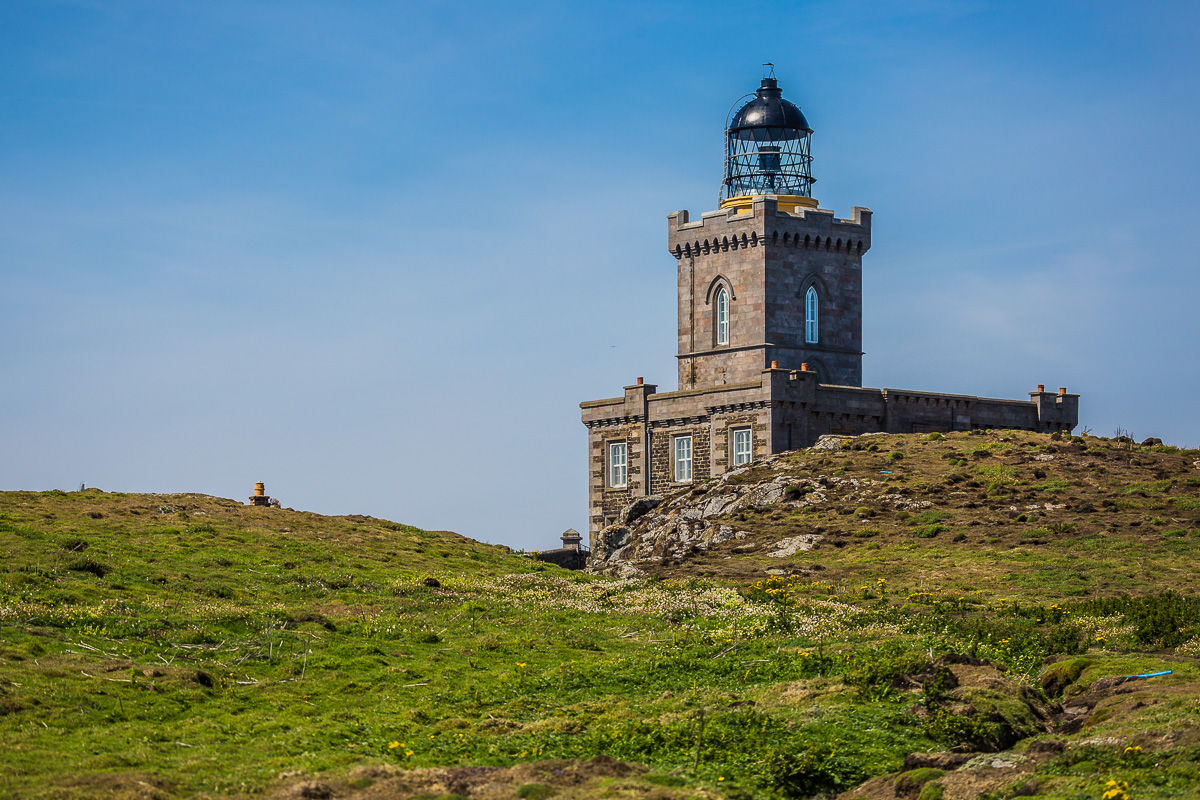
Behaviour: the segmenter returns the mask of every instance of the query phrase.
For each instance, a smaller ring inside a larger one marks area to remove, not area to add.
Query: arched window
[[[815,287],[810,287],[806,294],[806,343],[818,343],[818,296]]]
[[[722,287],[718,292],[716,300],[716,343],[719,345],[729,345],[729,293]]]

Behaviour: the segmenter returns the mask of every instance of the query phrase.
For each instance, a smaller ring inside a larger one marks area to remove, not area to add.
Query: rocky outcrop
[[[808,467],[785,454],[755,465],[730,471],[722,477],[676,493],[639,498],[624,509],[615,523],[593,536],[589,571],[617,577],[636,577],[649,565],[680,559],[728,541],[746,539],[748,533],[738,528],[738,514],[768,507],[784,508],[823,507],[835,499],[842,503],[871,497],[878,503],[890,504],[897,508],[923,509],[931,504],[893,493],[880,496],[874,480],[834,476],[799,477],[796,473]],[[770,545],[766,555],[781,559],[816,546],[823,537],[816,532],[787,537]],[[811,449],[817,453],[841,447],[838,437],[827,437]]]

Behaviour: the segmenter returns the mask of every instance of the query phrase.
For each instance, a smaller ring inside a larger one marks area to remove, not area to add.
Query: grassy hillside
[[[1146,448],[1091,436],[1054,440],[1046,435],[1015,431],[977,434],[883,435],[843,439],[837,450],[795,452],[734,477],[733,485],[775,480],[787,484],[784,501],[720,518],[746,536],[648,568],[660,576],[705,576],[752,582],[769,569],[786,569],[841,588],[887,579],[894,593],[929,592],[952,596],[976,594],[1042,602],[1105,595],[1193,589],[1200,562],[1200,452],[1161,446]],[[781,539],[805,534],[823,536],[817,547],[782,560],[769,556]],[[687,502],[696,507],[725,489],[710,481],[685,494]]]
[[[322,517],[195,495],[119,495],[95,491],[0,494],[0,796],[33,798],[338,797],[786,797],[833,796],[945,798],[1026,794],[1071,798],[1200,797],[1200,602],[1195,593],[1198,453],[1129,449],[1099,440],[1056,442],[1022,433],[979,437],[867,437],[849,441],[868,449],[795,454],[758,469],[791,469],[789,500],[735,520],[748,537],[661,567],[662,575],[622,582],[560,570],[460,537],[363,517]],[[932,504],[908,511],[835,491],[852,476]],[[763,555],[766,544],[820,528],[818,549],[779,559]],[[1169,670],[1171,676],[1126,680],[1125,675]],[[826,501],[794,504],[815,490],[820,485]]]

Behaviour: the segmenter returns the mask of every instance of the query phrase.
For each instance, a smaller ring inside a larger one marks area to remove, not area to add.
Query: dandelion
[[[527,664],[526,662],[516,662],[517,667],[522,669],[526,668]]]
[[[402,746],[400,742],[396,741],[393,741],[388,744],[388,748],[391,750],[394,750]]]
[[[1106,790],[1102,795],[1103,800],[1129,800],[1128,787],[1128,783],[1123,781],[1109,780],[1106,785]]]

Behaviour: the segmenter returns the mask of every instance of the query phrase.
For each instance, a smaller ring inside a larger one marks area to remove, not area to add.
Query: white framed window
[[[733,429],[733,462],[734,466],[739,466],[752,462],[752,429],[748,427]]]
[[[693,460],[692,436],[675,436],[674,443],[674,474],[675,482],[688,482],[692,480],[693,472],[692,464]]]
[[[805,316],[806,326],[806,343],[818,343],[818,316],[819,310],[818,295],[815,287],[810,287],[806,294]]]
[[[623,488],[627,486],[627,442],[614,442],[609,444],[608,449],[609,480],[608,484],[610,488]]]
[[[729,345],[729,293],[722,287],[718,292],[716,300],[716,337],[718,345]]]

